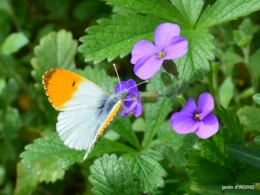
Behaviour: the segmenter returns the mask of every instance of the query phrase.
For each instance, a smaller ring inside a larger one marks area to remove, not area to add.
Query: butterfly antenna
[[[128,90],[139,85],[140,85],[144,83],[148,83],[149,80],[146,80],[142,82],[127,89]]]
[[[116,68],[116,64],[114,62],[113,64],[114,68],[117,75],[120,87],[120,92],[122,89],[120,81],[120,78]]]

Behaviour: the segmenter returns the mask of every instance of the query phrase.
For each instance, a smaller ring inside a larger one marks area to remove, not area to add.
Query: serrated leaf
[[[190,174],[193,179],[198,183],[203,184],[220,184],[227,183],[231,182],[233,178],[231,173],[227,170],[225,166],[221,165],[220,163],[212,162],[212,161],[201,156],[198,151],[193,150],[188,153],[189,161],[188,165],[186,166],[192,171]],[[208,173],[210,172],[211,174]]]
[[[109,140],[105,138],[101,138],[101,140],[95,145],[93,149],[90,153],[87,158],[88,159],[98,156],[100,156],[107,153],[118,152],[123,152],[127,153],[134,152],[136,151],[132,148],[123,144]]]
[[[16,52],[21,48],[26,45],[29,41],[27,37],[22,33],[21,32],[19,33],[13,33],[7,37],[3,44],[2,45],[1,50],[4,54],[8,55],[12,54]]]
[[[226,78],[222,84],[220,85],[219,90],[219,97],[221,106],[224,106],[222,107],[227,108],[234,95],[233,90],[234,92],[234,85],[232,81],[231,77],[226,77]]]
[[[258,195],[259,193],[259,191],[258,190],[248,189],[247,190],[243,189],[235,189],[235,186],[230,185],[226,185],[226,190],[225,188],[224,190],[225,186],[221,185],[193,185],[189,188],[193,191],[203,195],[207,194],[214,195],[219,195],[224,193],[226,195]],[[228,189],[228,188],[232,188],[233,189]],[[252,185],[251,186],[252,188]]]
[[[179,74],[179,78],[185,80],[189,83],[193,82],[193,81],[198,79],[202,79],[205,73],[209,71],[209,65],[210,67],[209,60],[214,60],[214,55],[212,51],[214,47],[212,40],[212,35],[208,33],[205,29],[191,29],[189,30],[182,30],[181,33],[182,36],[188,39],[188,51],[185,56],[173,61],[176,63],[178,70]]]
[[[258,104],[259,106],[260,104],[260,93],[256,94],[253,96],[253,98],[254,102]]]
[[[254,149],[239,145],[233,144],[229,145],[228,144],[227,150],[230,154],[239,159],[247,163],[257,167],[260,168],[260,151]]]
[[[237,1],[230,0],[226,0],[224,1],[216,1],[213,5],[213,6],[205,10],[198,22],[197,27],[202,28],[206,28],[232,20],[242,16],[250,14],[252,12],[256,11],[260,9],[260,2],[257,0],[249,0],[251,1],[245,0],[235,0]]]
[[[51,182],[53,183],[58,180],[63,178],[65,173],[65,171],[61,169],[58,165],[57,161],[58,159],[52,156],[51,156],[44,158],[35,164],[30,168],[29,168],[24,164],[19,162],[17,165],[17,171],[18,175],[17,177],[16,184],[15,195],[18,195],[31,194],[36,187],[38,182],[43,182],[43,181],[47,183]]]
[[[260,131],[260,109],[252,106],[245,106],[241,108],[237,111],[237,114],[242,124],[249,128],[249,129],[256,130]]]
[[[158,102],[148,104],[144,104],[145,116],[146,125],[146,129],[142,145],[144,146],[148,146],[151,142],[159,127],[164,121],[164,120],[171,110],[171,106],[173,102],[173,99],[164,98],[160,98]],[[164,94],[164,85],[160,78],[161,71],[159,71],[156,75],[152,77],[147,85],[147,91],[157,91],[159,95],[160,94]]]
[[[130,53],[133,46],[136,42],[143,39],[153,41],[154,30],[159,24],[163,23],[163,20],[149,16],[131,15],[127,16],[119,15],[113,15],[111,19],[100,19],[98,22],[100,26],[95,26],[89,27],[86,31],[88,35],[80,38],[80,40],[83,44],[79,46],[79,51],[85,54],[85,61],[94,61],[95,64],[105,59],[107,59],[109,62],[113,60],[118,56],[123,57]],[[142,23],[139,22],[142,21]]]
[[[38,177],[36,173],[37,169],[37,167],[28,168],[26,165],[19,162],[17,165],[17,172],[16,185],[14,193],[16,195],[25,195],[25,194],[29,195],[33,192],[37,185],[38,179]]]
[[[114,155],[108,156],[109,155],[105,155],[101,158],[97,159],[94,163],[90,168],[91,175],[89,177],[89,181],[92,183],[93,187],[91,191],[95,194],[98,195],[123,195],[121,194],[127,195],[138,194],[137,191],[137,186],[135,182],[134,183],[134,179],[132,171],[132,167],[127,166],[127,165],[126,161],[122,158],[116,159],[118,158]]]
[[[243,134],[243,126],[242,126],[238,117],[238,116],[233,113],[227,109],[226,109],[222,107],[219,107],[215,109],[215,111],[219,117],[220,118],[221,118],[224,123],[224,124],[228,130],[230,135],[234,134],[242,140]]]
[[[259,183],[260,181],[260,169],[254,166],[249,165],[243,169],[239,171],[236,177],[236,179],[237,183],[246,184]]]
[[[145,153],[146,152],[139,154],[128,154],[123,157],[126,162],[127,162],[127,166],[131,167],[135,177],[138,181],[139,187],[140,185],[140,190],[144,193],[150,193],[152,192],[159,187],[163,187],[164,185],[164,181],[162,177],[164,177],[168,174],[166,172],[157,161],[153,160],[157,158],[160,159],[160,157],[151,157],[151,152]]]
[[[109,4],[118,6],[134,11],[138,12],[145,15],[149,15],[164,19],[181,25],[186,25],[187,23],[184,18],[182,14],[173,6],[167,1],[165,0],[159,0],[161,1],[155,0],[131,0],[131,2],[122,0],[103,0],[105,1]]]
[[[77,51],[77,43],[76,41],[72,39],[72,35],[71,33],[64,30],[60,30],[59,32],[52,32],[40,39],[40,44],[35,47],[34,50],[35,57],[31,60],[31,63],[34,69],[32,73],[35,79],[39,82],[41,82],[42,76],[47,70],[55,68],[73,69],[73,59]]]
[[[52,133],[47,137],[37,139],[31,144],[30,144],[25,147],[25,151],[20,154],[21,159],[22,157],[22,162],[27,164],[27,166],[31,166],[42,159],[50,156],[54,156],[58,158],[58,165],[62,167],[62,168],[66,168],[73,164],[77,162],[82,162],[86,151],[79,151],[71,149],[65,146],[61,140],[60,139],[57,133]]]
[[[95,83],[100,86],[100,87],[106,91],[111,94],[114,94],[115,92],[114,90],[115,86],[113,82],[112,83],[112,78],[108,76],[105,70],[104,69],[100,69],[96,66],[95,65],[92,69],[90,66],[86,66],[84,69],[84,70],[77,69],[76,72],[78,74]]]
[[[137,149],[140,149],[141,147],[137,137],[132,128],[131,125],[129,118],[125,117],[123,118],[119,118],[114,121],[109,128],[116,132],[120,135]]]
[[[43,182],[43,181],[47,183],[51,182],[54,183],[55,181],[63,179],[63,178],[65,174],[65,170],[58,166],[58,158],[53,156],[49,156],[40,160],[40,161],[36,163],[37,171],[35,172],[39,178],[38,179],[39,182]]]
[[[203,6],[204,2],[201,0],[195,0],[197,1],[191,0],[170,0],[173,5],[178,9],[185,19],[185,24],[191,28],[192,28],[195,26],[198,19],[201,13]]]

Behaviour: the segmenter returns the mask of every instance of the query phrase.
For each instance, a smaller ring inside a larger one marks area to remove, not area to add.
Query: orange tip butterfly
[[[58,121],[56,125],[56,128],[59,135],[64,144],[70,148],[78,150],[87,150],[86,154],[83,159],[85,159],[98,139],[103,135],[105,129],[110,123],[119,111],[122,105],[123,98],[128,92],[127,88],[123,90],[118,94],[110,95],[96,84],[84,78],[79,75],[64,69],[51,69],[44,74],[42,78],[43,84],[50,102],[56,110],[61,111],[58,116]]]

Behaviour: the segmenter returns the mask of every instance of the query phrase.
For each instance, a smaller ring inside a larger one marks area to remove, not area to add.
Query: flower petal
[[[198,111],[200,114],[200,119],[203,120],[203,118],[209,114],[214,108],[214,100],[211,94],[210,94],[206,92],[205,92],[201,94],[198,99]]]
[[[182,37],[176,36],[177,37],[173,37],[170,42],[172,43],[166,47],[164,51],[166,55],[165,55],[164,59],[170,60],[179,58],[183,56],[187,53],[188,49],[188,43],[187,39],[186,39]]]
[[[135,95],[140,92],[137,91],[139,90],[138,89],[136,85],[136,83],[133,79],[129,79],[126,83],[126,89],[130,89],[129,90],[128,94]]]
[[[126,81],[121,81],[119,82],[118,82],[115,88],[115,93],[119,93],[120,92],[124,89],[126,88]]]
[[[159,48],[160,51],[159,52],[164,50],[165,48],[169,46],[170,42],[170,39],[171,41],[172,37],[179,36],[180,30],[179,26],[175,24],[169,23],[164,23],[160,25],[155,29],[154,38],[155,45]]]
[[[137,61],[137,62],[134,67],[134,73],[140,78],[144,80],[151,78],[160,68],[163,62],[163,60],[158,58],[156,55],[154,56],[144,57]]]
[[[194,132],[198,135],[197,136],[203,139],[205,139],[212,136],[212,135],[216,134],[219,128],[219,125],[217,117],[214,114],[210,113],[201,121],[200,122],[198,130]]]
[[[192,115],[192,117],[194,117],[197,111],[197,107],[194,101],[191,97],[189,97],[185,105],[182,110],[182,112],[184,112],[188,113]]]
[[[134,111],[134,113],[133,113],[135,117],[139,117],[142,113],[142,107],[141,103],[138,103],[135,108]]]
[[[157,47],[148,41],[144,40],[140,40],[142,41],[139,41],[134,45],[131,53],[132,55],[131,62],[132,64],[136,64],[139,59],[140,61],[140,58],[154,56],[152,55],[157,55],[157,54],[159,51]]]
[[[177,133],[181,134],[185,134],[193,132],[198,129],[199,123],[193,117],[193,115],[188,114],[184,112],[177,112],[172,115],[170,120],[171,126]]]

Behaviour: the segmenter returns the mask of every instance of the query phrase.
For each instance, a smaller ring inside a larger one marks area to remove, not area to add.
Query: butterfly
[[[84,160],[87,157],[92,148],[99,138],[103,135],[106,128],[121,109],[123,98],[127,96],[128,90],[126,89],[122,90],[120,93],[111,95],[94,83],[79,75],[64,69],[51,69],[43,74],[42,81],[47,95],[50,102],[56,110],[61,111],[58,116],[57,121],[56,128],[59,135],[64,144],[70,148],[78,150],[87,150]]]

